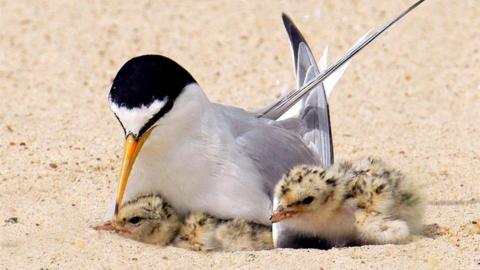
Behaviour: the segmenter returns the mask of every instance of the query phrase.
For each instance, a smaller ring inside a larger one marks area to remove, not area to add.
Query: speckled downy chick
[[[367,158],[351,162],[340,162],[327,169],[319,167],[302,165],[294,168],[287,173],[276,186],[275,195],[279,205],[272,215],[272,222],[283,222],[292,229],[308,236],[315,236],[326,240],[335,246],[341,246],[355,244],[371,244],[400,243],[405,241],[411,233],[417,233],[421,228],[421,221],[423,214],[423,201],[417,187],[398,171],[390,168],[379,159]]]
[[[203,213],[190,214],[185,220],[174,243],[175,246],[189,249],[197,251],[246,251],[272,249],[273,243],[271,231],[271,227],[248,222],[240,219],[218,219]]]
[[[125,203],[119,210],[118,214],[111,223],[97,226],[97,230],[104,230],[113,231],[129,238],[143,242],[162,245],[171,244],[174,239],[174,246],[200,251],[221,251],[260,250],[273,248],[272,236],[270,227],[244,221],[239,219],[223,220],[201,213],[188,215],[184,220],[178,216],[173,207],[169,204],[159,195],[144,195]]]
[[[139,241],[152,244],[167,245],[171,243],[177,234],[181,226],[181,219],[171,205],[164,200],[160,195],[149,194],[140,196],[122,205],[112,222],[102,225],[96,227],[97,230],[102,230],[113,231],[123,236]]]

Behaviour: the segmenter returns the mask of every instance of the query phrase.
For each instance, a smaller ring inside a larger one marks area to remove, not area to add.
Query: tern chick
[[[203,213],[198,213],[189,215],[182,226],[174,244],[175,246],[189,249],[197,251],[246,251],[272,249],[273,243],[271,231],[271,227],[250,222],[240,219],[219,219]]]
[[[303,165],[295,167],[286,174],[277,185],[275,191],[275,198],[280,203],[272,216],[272,221],[285,223],[289,228],[305,235],[319,237],[325,239],[335,246],[340,246],[356,244],[373,244],[400,243],[405,241],[411,233],[417,233],[421,228],[421,221],[423,214],[423,200],[418,187],[397,170],[390,168],[379,159],[370,157],[352,162],[338,162],[328,169],[320,167]]]
[[[161,196],[150,194],[140,196],[122,205],[117,214],[113,219],[111,223],[104,224],[96,227],[97,230],[105,230],[114,231],[123,236],[139,241],[152,244],[167,245],[172,242],[181,226],[181,218],[177,214],[171,205],[166,202]]]
[[[121,235],[135,240],[152,244],[169,245],[175,239],[173,244],[178,247],[199,251],[221,251],[260,250],[273,248],[273,243],[271,231],[271,227],[247,222],[240,219],[220,219],[201,213],[187,215],[183,221],[170,204],[169,204],[158,194],[156,195],[143,195],[126,203],[119,209],[118,214],[111,223],[97,226],[99,230],[113,231]]]

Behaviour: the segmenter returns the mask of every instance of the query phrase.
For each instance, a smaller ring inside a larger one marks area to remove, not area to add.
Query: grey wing
[[[310,148],[318,158],[322,167],[329,167],[333,162],[333,148],[328,103],[323,82],[312,89],[312,91],[278,119],[285,119],[294,118],[301,119],[306,128],[301,135],[304,141]],[[286,14],[282,14],[283,21],[290,40],[297,83],[297,88],[303,87],[320,74],[320,70],[307,42],[293,22]],[[322,61],[326,67],[326,52]]]
[[[283,22],[287,32],[290,42],[293,60],[294,69],[296,74],[296,85],[297,89],[302,87],[307,81],[307,75],[313,72],[317,74],[319,73],[318,67],[316,62],[308,45],[306,41],[299,30],[292,21],[287,15],[283,13],[282,16]]]
[[[287,171],[296,165],[303,164],[318,164],[316,158],[310,150],[304,143],[302,139],[290,131],[278,126],[272,125],[266,125],[251,130],[237,137],[236,141],[253,161],[258,170],[263,177],[265,190],[272,198],[274,188],[276,184]]]

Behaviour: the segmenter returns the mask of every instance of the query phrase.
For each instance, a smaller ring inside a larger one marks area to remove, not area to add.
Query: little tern
[[[344,71],[345,64],[358,52],[405,14],[404,12],[394,20],[370,35],[365,36],[334,65],[320,73],[309,47],[298,30],[284,14],[284,21],[291,43],[299,90],[293,92],[280,100],[261,113],[248,112],[242,109],[210,102],[192,75],[175,61],[161,55],[145,55],[133,58],[125,63],[114,78],[109,97],[111,108],[125,132],[125,148],[116,200],[106,217],[111,218],[117,211],[123,199],[129,200],[141,194],[150,193],[159,193],[181,214],[192,212],[204,212],[219,218],[239,218],[263,224],[270,224],[269,218],[272,210],[272,198],[274,186],[286,171],[299,164],[320,164],[328,167],[333,161],[333,155],[327,102],[325,92],[329,92]],[[409,11],[423,1],[418,1]]]

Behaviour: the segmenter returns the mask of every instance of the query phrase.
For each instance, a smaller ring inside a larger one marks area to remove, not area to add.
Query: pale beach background
[[[267,105],[286,88],[292,88],[294,79],[288,42],[281,20],[281,12],[288,13],[305,35],[318,59],[326,45],[330,46],[331,62],[339,57],[366,31],[382,24],[410,5],[414,1],[321,0],[309,1],[31,1],[0,0],[0,269],[186,269],[190,268],[295,269],[480,269],[480,235],[462,230],[462,226],[480,218],[480,2],[473,0],[428,0],[355,58],[331,96],[330,104],[336,159],[354,158],[371,154],[382,157],[424,185],[428,201],[425,225],[439,224],[440,228],[405,245],[368,246],[327,250],[282,250],[228,253],[197,253],[169,247],[165,248],[138,243],[112,234],[96,232],[90,227],[101,222],[116,187],[123,143],[122,130],[108,107],[107,96],[112,78],[123,63],[133,56],[150,53],[166,55],[176,60],[191,72],[212,100],[251,109]]]

